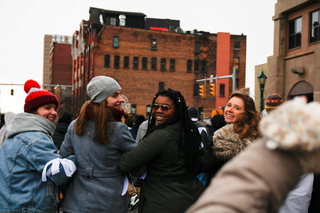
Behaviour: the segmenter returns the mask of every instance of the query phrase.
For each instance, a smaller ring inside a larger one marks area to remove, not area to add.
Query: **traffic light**
[[[14,89],[11,89],[11,96],[15,95],[14,94]]]
[[[216,94],[215,85],[216,84],[212,83],[210,85],[210,90],[211,90],[210,94],[213,96],[217,95]]]
[[[199,95],[200,97],[204,97],[205,93],[204,92],[204,86],[202,85],[200,86],[199,87]]]

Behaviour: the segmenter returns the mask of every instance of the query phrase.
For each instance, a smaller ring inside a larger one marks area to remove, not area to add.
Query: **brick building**
[[[71,45],[72,37],[73,36],[57,35],[47,35],[47,33],[44,37],[44,41],[43,60],[43,85],[46,85],[51,84],[50,71],[51,62],[50,61],[50,52],[51,46],[53,42],[64,44],[69,44],[69,46]],[[46,86],[43,87],[47,90]],[[71,81],[68,83],[71,84]]]
[[[122,87],[122,92],[134,113],[147,116],[151,109],[150,105],[154,96],[159,90],[171,88],[180,91],[185,98],[188,106],[195,105],[204,117],[210,117],[212,110],[226,104],[228,98],[232,91],[232,79],[219,79],[216,83],[216,97],[211,96],[209,82],[197,82],[196,80],[207,78],[211,75],[216,76],[232,75],[233,66],[238,69],[237,73],[236,88],[245,88],[246,44],[246,35],[231,35],[227,33],[219,33],[215,34],[196,30],[184,32],[180,27],[180,20],[146,18],[146,14],[105,10],[97,8],[89,8],[90,17],[88,21],[82,20],[79,31],[74,32],[72,44],[73,70],[72,78],[74,89],[73,94],[74,110],[78,111],[84,102],[88,99],[86,93],[86,85],[94,76],[103,75],[115,78]],[[199,97],[199,85],[205,85],[205,97]]]
[[[71,48],[71,44],[68,44],[53,42],[50,48],[50,59],[49,80],[49,84],[71,85],[72,79],[72,63]]]
[[[320,40],[320,2],[316,0],[278,0],[275,6],[275,15],[273,16],[274,26],[274,48],[273,55],[268,57],[266,67],[268,70],[266,86],[265,98],[272,93],[279,93],[285,100],[289,100],[296,96],[305,95],[309,101],[320,101]],[[261,73],[261,65],[256,66],[256,89],[258,86],[257,76]],[[259,90],[254,93],[260,92]],[[255,102],[260,102],[260,100]]]
[[[45,87],[51,90],[56,95],[60,102],[60,109],[65,109],[71,112],[72,108],[72,63],[71,48],[71,44],[63,43],[52,42],[50,49],[50,57],[49,80],[49,84]],[[54,86],[48,86],[52,84]]]
[[[43,66],[43,89],[49,90],[56,95],[61,103],[60,109],[68,109],[71,113],[72,97],[72,65],[71,46],[72,36],[58,35],[45,35],[44,38]],[[57,87],[55,86],[59,84],[62,86]]]

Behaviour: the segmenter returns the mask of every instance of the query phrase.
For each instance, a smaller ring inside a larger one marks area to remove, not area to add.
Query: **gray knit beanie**
[[[90,82],[88,83],[87,88],[87,93],[91,100],[95,103],[99,103],[106,99],[113,94],[121,89],[120,85],[118,84],[116,80],[110,77],[104,76],[97,76],[93,78],[92,78]]]

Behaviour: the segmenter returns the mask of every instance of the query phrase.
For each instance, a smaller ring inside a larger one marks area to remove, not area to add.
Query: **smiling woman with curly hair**
[[[260,117],[259,113],[256,109],[253,99],[245,92],[240,90],[232,93],[224,111],[224,115],[225,121],[227,125],[221,128],[214,133],[213,140],[213,150],[214,156],[217,160],[211,168],[212,168],[208,175],[208,181],[206,185],[209,185],[211,179],[219,170],[224,164],[249,146],[252,142],[254,140],[262,136],[258,126],[260,121]]]

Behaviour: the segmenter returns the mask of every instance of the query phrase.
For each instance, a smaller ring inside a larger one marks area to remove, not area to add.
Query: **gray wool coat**
[[[84,134],[80,136],[75,133],[74,128],[75,120],[70,125],[60,150],[61,156],[69,156],[71,153],[75,155],[77,163],[77,170],[72,181],[70,182],[63,205],[63,211],[79,213],[98,212],[119,213],[128,212],[127,207],[127,200],[126,196],[121,196],[124,180],[124,175],[121,171],[118,166],[121,155],[136,146],[137,142],[132,138],[131,134],[126,125],[120,122],[112,122],[115,126],[110,130],[109,139],[110,143],[105,145],[100,145],[93,142],[93,137],[95,122],[90,120],[86,125]]]

